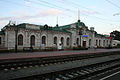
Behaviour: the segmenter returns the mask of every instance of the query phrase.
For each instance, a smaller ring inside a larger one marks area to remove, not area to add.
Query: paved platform
[[[15,59],[20,59],[24,58],[22,59],[27,58],[32,58],[45,57],[58,56],[70,55],[83,54],[91,54],[95,53],[98,54],[96,53],[109,52],[120,51],[120,47],[119,49],[94,49],[84,50],[70,51],[57,51],[43,52],[29,52],[23,53],[25,52],[21,53],[23,52],[19,53],[0,53],[0,60],[4,60]]]

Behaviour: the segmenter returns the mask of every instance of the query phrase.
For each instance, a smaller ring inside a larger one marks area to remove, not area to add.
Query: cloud
[[[57,1],[62,3],[68,0],[57,0]]]
[[[11,16],[5,17],[0,17],[0,20],[14,20],[12,19],[19,20],[20,19],[21,20],[35,18],[37,18],[49,16],[55,16],[63,14],[64,12],[60,10],[56,9],[50,9],[43,11],[44,10],[40,11],[42,10],[37,10],[35,14],[30,14],[30,12],[23,11],[19,12],[21,11],[15,12],[11,12]]]
[[[60,10],[56,9],[47,9],[49,10],[42,11],[40,10],[36,11],[39,15],[40,16],[53,16],[63,14],[64,12]]]
[[[88,15],[99,14],[97,11],[89,10],[83,10],[80,12],[86,15]]]
[[[8,24],[8,21],[1,21],[0,19],[0,29],[7,24]]]
[[[44,23],[41,21],[39,21],[45,19],[45,17],[49,18],[52,17],[52,18],[59,15],[63,14],[64,12],[60,10],[56,9],[49,9],[47,10],[37,10],[33,13],[35,14],[25,11],[15,11],[10,13],[9,16],[0,16],[0,26],[4,26],[10,21],[8,20],[16,21],[18,23],[24,22],[37,23],[42,23],[40,22]]]
[[[13,17],[0,17],[0,19],[1,21],[6,20],[8,20],[12,18]]]

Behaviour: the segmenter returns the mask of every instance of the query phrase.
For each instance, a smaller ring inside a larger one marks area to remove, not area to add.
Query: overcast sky
[[[7,23],[8,25],[9,20],[16,21],[16,24],[25,23],[29,23],[33,24],[42,25],[47,24],[51,26],[55,26],[56,25],[57,17],[58,15],[58,22],[59,26],[64,25],[70,24],[76,22],[78,19],[78,10],[80,10],[80,20],[85,23],[86,26],[88,26],[88,28],[93,27],[95,27],[95,29],[98,33],[105,34],[109,34],[111,31],[116,30],[120,31],[120,0],[0,0],[0,29],[6,25]]]

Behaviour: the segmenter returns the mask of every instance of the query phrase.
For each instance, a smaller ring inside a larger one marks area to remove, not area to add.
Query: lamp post
[[[15,28],[15,51],[17,54],[17,39],[18,41],[17,36],[18,32],[18,28],[14,23],[13,25]]]

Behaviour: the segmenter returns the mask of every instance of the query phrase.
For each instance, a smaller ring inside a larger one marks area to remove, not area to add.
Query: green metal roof
[[[108,38],[104,35],[102,34],[98,34],[96,31],[95,36],[100,37]]]
[[[41,30],[52,31],[56,31],[61,32],[72,33],[68,31],[64,29],[63,29],[60,27],[54,27],[48,26],[48,28],[44,28],[44,25],[37,25],[35,26],[39,26]],[[18,27],[22,28],[26,28],[26,25],[33,25],[35,24],[23,23],[21,24],[19,24]]]
[[[48,28],[45,28],[44,25],[37,25],[35,26],[39,26],[41,30],[53,31],[57,31],[62,32],[70,33],[72,32],[65,30],[71,28],[71,25],[74,24],[75,24],[77,29],[79,26],[86,27],[87,28],[83,22],[78,22],[80,21],[70,24],[61,26],[56,27],[58,26],[54,27],[48,26]],[[26,25],[34,25],[36,24],[23,23],[18,25],[16,25],[20,28],[26,28]],[[13,26],[9,26],[10,27],[15,27]],[[8,27],[8,26],[7,26],[7,27]]]
[[[76,28],[80,28],[78,27],[81,26],[87,28],[89,28],[82,22],[76,22],[71,24],[60,26],[58,27],[61,27],[63,29],[67,29],[71,28],[71,25],[74,24],[76,25]]]
[[[3,30],[1,32],[0,30],[0,35],[4,35],[5,34]]]
[[[64,29],[63,29],[60,27],[52,27],[44,28],[42,25],[40,28],[41,30],[54,31],[63,32],[70,33],[72,33],[68,31]]]

